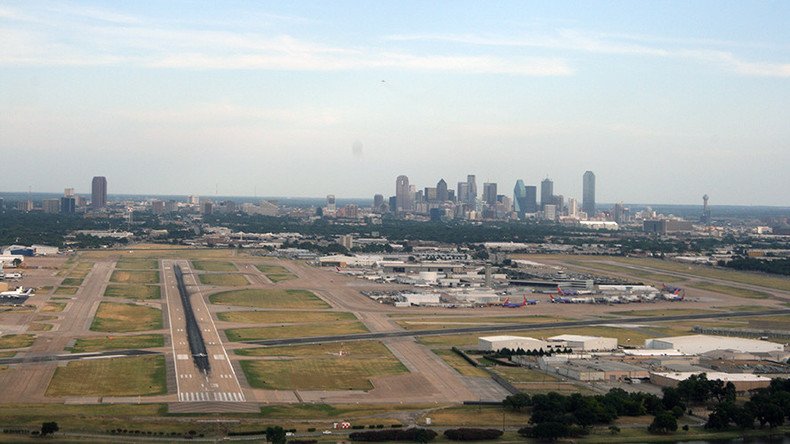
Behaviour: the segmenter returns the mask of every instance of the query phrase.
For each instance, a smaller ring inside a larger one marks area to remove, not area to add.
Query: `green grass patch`
[[[633,265],[638,265],[662,270],[676,272],[701,277],[705,277],[758,286],[783,290],[790,291],[790,278],[767,275],[755,272],[746,272],[699,265],[683,264],[675,262],[656,259],[638,258],[626,258],[612,257],[608,259],[615,261]]]
[[[112,404],[90,405],[71,405],[59,403],[35,404],[10,404],[0,404],[0,418],[3,418],[3,425],[23,428],[40,429],[42,422],[57,421],[61,431],[83,431],[92,432],[108,430],[119,427],[146,430],[150,430],[146,424],[151,425],[151,418],[166,413],[166,404]],[[170,429],[164,430],[187,430],[186,428],[180,429],[176,426],[171,424]],[[136,422],[133,418],[143,418],[143,422]]]
[[[464,376],[481,377],[489,377],[488,373],[481,369],[472,365],[452,350],[446,349],[438,349],[432,351],[437,355],[443,359],[446,363],[452,367],[462,375]]]
[[[244,360],[240,362],[248,382],[253,388],[298,390],[368,390],[374,388],[369,378],[407,373],[407,370],[399,360],[393,356],[385,346],[378,342],[369,341],[364,349],[357,347],[359,343],[344,347],[342,356],[339,352],[342,346],[335,344],[334,352],[321,353],[322,346],[317,346],[311,355],[293,359],[256,361]]]
[[[61,283],[61,285],[78,287],[83,284],[83,279],[79,278],[78,278],[69,277],[64,279]]]
[[[111,276],[110,281],[116,283],[143,284],[157,284],[160,280],[159,271],[123,271],[115,270]]]
[[[728,295],[742,298],[753,299],[766,299],[771,297],[771,294],[761,291],[718,284],[707,282],[696,282],[690,285],[691,287],[699,289]]]
[[[443,427],[451,427],[455,426],[466,427],[474,426],[491,427],[501,427],[504,419],[506,425],[510,427],[514,425],[522,426],[527,424],[529,420],[529,415],[526,410],[522,412],[512,412],[501,407],[497,406],[454,406],[430,411],[421,416],[418,422],[424,425],[426,417],[430,417],[433,425]],[[520,442],[525,440],[519,437],[515,440],[509,440],[504,442]]]
[[[34,332],[48,331],[52,330],[53,326],[52,324],[44,323],[37,323],[33,322],[35,323],[30,323],[28,326],[28,331],[36,331]]]
[[[266,275],[269,280],[275,283],[292,279],[296,279],[296,276],[290,272],[284,267],[277,265],[257,264],[256,268]]]
[[[311,324],[296,324],[280,326],[247,328],[229,329],[224,331],[228,340],[234,342],[264,339],[280,339],[304,337],[319,336],[327,336],[347,334],[364,333],[368,332],[367,328],[359,321],[340,321],[338,322]]]
[[[78,287],[63,287],[61,286],[56,289],[53,293],[55,295],[75,295],[79,289]]]
[[[156,299],[160,299],[161,295],[161,288],[157,285],[108,285],[104,293],[104,297],[113,297],[139,300]]]
[[[74,346],[69,349],[73,353],[79,353],[123,349],[140,349],[164,347],[164,339],[163,335],[155,334],[149,334],[147,335],[119,336],[94,337],[77,339]]]
[[[664,283],[680,282],[688,280],[682,277],[664,274],[609,264],[591,261],[566,261],[570,264],[594,269],[600,271],[612,273],[620,275],[624,275],[648,281]]]
[[[163,325],[161,310],[140,305],[108,302],[102,302],[99,307],[90,328],[92,331],[111,332],[127,332],[144,331],[161,329]]]
[[[118,261],[116,264],[115,268],[119,270],[158,270],[159,266],[158,260],[154,259],[130,259],[126,258]]]
[[[247,286],[249,283],[245,276],[238,274],[201,274],[199,277],[201,283],[205,285],[222,286]]]
[[[139,396],[163,394],[167,393],[165,359],[160,355],[76,361],[69,362],[65,367],[58,367],[46,392],[46,396],[52,397],[75,396]]]
[[[238,323],[271,324],[300,323],[317,323],[343,321],[352,321],[357,319],[352,313],[344,312],[316,311],[301,311],[297,312],[287,311],[232,311],[230,312],[221,312],[217,313],[217,318],[222,321]]]
[[[209,296],[210,303],[237,306],[263,308],[284,308],[307,309],[316,309],[329,308],[330,306],[311,292],[306,290],[302,290],[271,288],[273,289],[258,289],[236,290],[219,293]]]
[[[28,347],[34,343],[35,336],[31,334],[12,334],[0,336],[0,349],[7,349],[24,348]]]
[[[695,309],[691,308],[683,309],[654,309],[638,310],[614,311],[609,313],[613,315],[633,317],[662,316],[686,315],[697,314],[705,314],[714,313],[717,311],[702,309]]]
[[[425,330],[445,328],[454,328],[479,325],[514,324],[522,323],[523,324],[546,323],[558,322],[564,320],[563,318],[535,315],[528,316],[486,316],[454,317],[445,316],[397,319],[396,323],[406,330]]]
[[[66,305],[66,303],[58,302],[47,302],[41,307],[40,312],[43,313],[47,313],[62,312]]]
[[[206,261],[192,261],[193,267],[197,270],[216,272],[237,272],[238,270],[234,264],[230,262]]]

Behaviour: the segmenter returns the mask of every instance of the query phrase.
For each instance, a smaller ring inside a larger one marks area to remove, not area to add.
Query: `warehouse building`
[[[766,377],[752,374],[713,372],[705,372],[706,376],[708,380],[720,380],[724,382],[732,382],[738,392],[743,392],[768,387],[772,379]],[[703,372],[656,372],[650,374],[650,381],[654,384],[663,387],[675,387],[681,382],[693,375],[701,374]]]
[[[670,349],[677,350],[686,354],[701,354],[716,350],[733,350],[750,353],[766,353],[779,351],[783,351],[784,347],[780,344],[767,341],[732,337],[701,335],[692,335],[687,336],[647,339],[644,346],[649,349]]]
[[[575,351],[608,351],[617,349],[618,343],[617,338],[613,338],[579,335],[566,334],[547,338],[553,342],[561,342],[565,343],[567,347]]]
[[[500,336],[479,337],[478,348],[484,351],[497,351],[506,348],[512,350],[522,349],[526,351],[537,350],[543,349],[545,351],[557,349],[562,350],[567,346],[563,343],[557,342],[549,342],[527,337],[502,335]]]

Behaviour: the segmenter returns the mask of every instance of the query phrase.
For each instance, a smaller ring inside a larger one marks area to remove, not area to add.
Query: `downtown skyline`
[[[432,184],[441,176],[451,185],[472,172],[480,183],[499,183],[501,194],[520,178],[533,185],[551,176],[559,194],[581,197],[583,170],[596,171],[596,201],[696,204],[706,192],[719,204],[786,206],[790,179],[784,172],[790,161],[790,132],[783,109],[790,100],[790,33],[784,27],[790,7],[786,3],[718,2],[648,4],[627,12],[620,3],[602,2],[592,12],[576,4],[500,2],[493,6],[471,2],[375,4],[348,1],[331,8],[318,2],[281,3],[137,3],[122,5],[89,2],[9,1],[0,6],[0,32],[8,43],[0,51],[0,132],[5,164],[25,173],[1,191],[55,192],[67,186],[87,193],[92,175],[107,176],[111,194],[156,194],[320,197],[327,194],[362,198],[389,190],[395,176],[405,174],[413,183]]]

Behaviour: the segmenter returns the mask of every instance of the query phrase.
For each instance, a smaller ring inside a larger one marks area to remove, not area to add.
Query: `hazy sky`
[[[790,204],[790,1],[571,2],[437,1],[231,1],[183,2],[176,1],[50,2],[0,1],[0,154],[5,172],[2,191],[56,191],[68,186],[88,192],[92,175],[107,175],[110,193],[264,195],[368,197],[375,193],[394,194],[395,176],[405,173],[418,187],[433,186],[441,176],[453,187],[468,174],[476,174],[480,191],[483,181],[498,181],[500,193],[510,194],[517,178],[534,185],[548,175],[555,181],[555,192],[580,199],[582,175],[587,168],[597,173],[599,202],[697,203],[708,192],[712,204]]]

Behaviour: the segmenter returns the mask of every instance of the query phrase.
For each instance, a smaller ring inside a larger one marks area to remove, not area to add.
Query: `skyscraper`
[[[373,210],[374,212],[378,212],[382,210],[382,206],[384,205],[384,199],[383,195],[379,194],[375,194],[374,196],[373,203]]]
[[[497,183],[483,183],[483,199],[487,205],[495,205],[497,202]]]
[[[456,195],[458,203],[463,203],[467,202],[468,198],[468,183],[464,182],[458,182],[457,187],[457,195]]]
[[[595,174],[591,171],[586,171],[583,176],[583,197],[582,208],[585,213],[587,213],[588,217],[592,217],[596,214],[595,191]]]
[[[541,210],[544,210],[546,205],[554,204],[553,193],[553,181],[546,177],[541,183],[541,200],[540,202]]]
[[[335,212],[336,210],[336,200],[335,196],[330,194],[331,195],[327,195],[326,200],[326,210],[329,212]]]
[[[518,179],[514,187],[513,196],[514,211],[518,213],[519,217],[523,217],[525,211],[526,199],[526,188],[522,179]]]
[[[449,200],[447,184],[444,179],[440,179],[436,186],[437,194],[437,200],[440,202],[445,202]]]
[[[396,178],[396,212],[400,212],[411,211],[412,207],[412,194],[410,190],[409,180],[407,176],[401,175]]]
[[[478,195],[476,183],[476,179],[475,175],[467,175],[467,202],[471,204],[475,203]]]
[[[107,198],[107,181],[105,177],[101,176],[97,176],[92,178],[92,194],[91,207],[94,209],[98,209],[102,208],[106,206]]]
[[[525,186],[525,202],[523,210],[524,214],[530,214],[537,213],[538,209],[537,198],[537,186]]]

